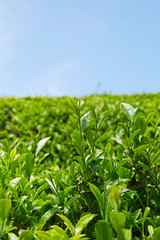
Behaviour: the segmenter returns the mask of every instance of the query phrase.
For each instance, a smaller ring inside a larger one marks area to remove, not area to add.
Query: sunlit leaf
[[[75,235],[81,234],[81,233],[83,230],[88,224],[96,215],[94,214],[88,214],[84,216],[80,218],[80,219],[76,225],[75,228]]]
[[[54,208],[52,208],[45,213],[41,218],[39,222],[39,225],[45,225],[46,222],[60,209],[57,207]]]
[[[74,235],[75,231],[75,229],[70,220],[65,216],[61,214],[57,214],[57,216],[58,216],[63,220],[65,224],[70,230],[72,235]]]
[[[38,154],[45,145],[46,143],[51,137],[47,137],[43,139],[38,142],[36,149],[35,156],[39,155]]]
[[[135,114],[137,110],[137,108],[133,108],[130,104],[125,103],[121,103],[120,108],[121,106],[121,109],[125,115],[126,115],[128,119],[132,121],[134,118]]]

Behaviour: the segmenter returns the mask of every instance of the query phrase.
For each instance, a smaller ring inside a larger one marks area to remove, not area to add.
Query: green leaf
[[[36,199],[36,200],[32,202],[32,206],[33,208],[31,209],[37,210],[42,208],[42,206],[43,206],[47,203],[43,201],[45,200],[43,200],[39,198],[40,199]]]
[[[134,149],[135,152],[141,150],[146,150],[148,147],[148,145],[146,144],[142,145],[141,145]]]
[[[9,161],[9,165],[12,163],[16,155],[17,149],[15,148],[10,152]]]
[[[68,102],[72,109],[75,113],[77,115],[79,115],[79,109],[75,100],[76,99],[70,98],[68,96]]]
[[[128,127],[124,124],[120,122],[118,123],[118,127],[119,127],[124,130],[124,133],[128,134]]]
[[[51,137],[47,137],[39,141],[37,145],[36,150],[35,156],[39,155],[38,154],[45,145],[46,143]]]
[[[143,215],[142,225],[143,223],[144,225],[144,221],[145,222],[147,217],[150,212],[150,208],[148,206],[147,208],[146,206],[145,211]]]
[[[126,115],[128,119],[132,121],[134,118],[135,114],[137,110],[137,108],[134,108],[130,105],[126,103],[121,103],[120,107],[124,114]]]
[[[117,187],[113,187],[110,193],[109,197],[111,201],[111,204],[116,212],[120,210],[121,201],[120,198],[120,192],[118,188]]]
[[[125,227],[126,219],[126,217],[124,213],[123,212],[119,212],[111,211],[110,216],[110,220],[113,227],[117,234],[121,234],[120,233],[122,229],[123,228]]]
[[[20,177],[12,179],[9,183],[10,186],[15,187],[16,187],[16,186],[22,178],[23,177]]]
[[[128,142],[130,146],[132,143],[132,142],[137,134],[139,133],[139,129],[135,131],[131,134],[131,135]]]
[[[141,133],[144,134],[146,129],[146,124],[145,117],[137,116],[135,119],[134,123],[134,127],[136,131],[137,129],[140,130]]]
[[[48,186],[48,183],[49,182],[45,183],[38,188],[35,194],[34,199]]]
[[[5,152],[2,150],[0,150],[0,156],[2,160],[5,160],[6,152]]]
[[[113,238],[112,228],[111,227],[108,221],[103,220],[99,220],[95,225],[96,236],[96,240],[112,240]]]
[[[75,188],[75,186],[71,186],[64,189],[64,196],[67,197],[70,192]]]
[[[104,201],[102,195],[100,191],[96,186],[91,183],[88,182],[90,189],[94,195],[97,200],[99,204],[100,211],[102,218],[104,217],[103,214],[104,216],[103,211]]]
[[[0,199],[0,218],[2,221],[3,222],[7,219],[11,206],[11,200],[9,199]]]
[[[153,226],[149,225],[148,226],[148,231],[151,238],[152,240],[153,238],[154,229]]]
[[[54,238],[52,239],[57,239],[57,240],[61,239],[64,240],[68,240],[68,238],[67,234],[61,227],[54,225],[50,227],[52,228],[49,232],[49,234]],[[55,238],[57,236],[60,238]]]
[[[58,207],[54,207],[56,208],[53,208],[49,210],[42,216],[40,220],[39,225],[43,225],[44,226],[49,219],[60,209]]]
[[[138,165],[142,167],[144,169],[142,170],[149,171],[150,171],[150,167],[146,164],[142,162],[138,161]]]
[[[83,236],[84,238],[85,234],[81,234],[74,236],[68,239],[71,240],[77,240],[83,238],[84,240]],[[86,238],[84,239],[88,239],[90,238]]]
[[[94,145],[94,135],[92,131],[89,127],[87,127],[84,132],[85,132],[85,134],[87,138],[89,144],[92,149]]]
[[[26,174],[29,180],[34,167],[34,156],[28,149],[28,153],[25,158],[26,162]]]
[[[159,134],[160,130],[160,126],[158,127],[157,128],[155,136],[156,138]]]
[[[131,240],[132,236],[131,230],[127,229],[122,229],[121,233],[120,234],[119,240]]]
[[[122,161],[118,162],[114,170],[115,171],[122,167],[124,164],[128,162],[128,160],[120,160]]]
[[[33,232],[37,235],[38,235],[38,240],[52,240],[51,236],[46,232],[42,231],[37,231]]]
[[[83,159],[81,156],[76,156],[74,157],[77,162],[83,167],[85,167]],[[78,154],[78,150],[76,148],[76,150]]]
[[[90,107],[93,118],[97,120],[97,116],[95,108],[92,104]]]
[[[140,209],[136,210],[133,214],[133,218],[135,222],[136,222],[139,217],[140,217],[142,210],[143,209]]]
[[[28,187],[35,182],[38,178],[39,177],[36,177],[34,178],[27,183],[24,188],[23,190],[24,192],[27,188]]]
[[[19,159],[17,157],[15,160],[11,162],[11,170],[12,176],[14,173],[16,168],[19,167]]]
[[[151,167],[152,165],[153,167],[156,163],[156,165],[160,163],[160,150],[153,156],[152,161]]]
[[[72,140],[78,154],[81,155],[83,149],[82,148],[82,141],[80,132],[76,130],[75,129],[71,135]]]
[[[50,238],[50,240],[68,240],[68,238],[64,238],[64,236],[63,235],[58,235],[58,234],[57,235],[54,235],[54,238]],[[38,239],[38,240],[45,240],[45,239],[42,238],[42,239]],[[47,239],[46,240],[47,240]]]
[[[138,148],[136,148],[134,153],[134,157],[139,154],[140,155],[141,155],[148,160],[149,160],[149,158],[147,154],[147,153],[142,150]]]
[[[153,240],[159,240],[160,238],[160,227],[159,227],[155,229],[153,235]]]
[[[124,140],[118,135],[115,135],[117,136],[110,138],[115,141],[122,146],[123,146],[124,149],[128,150],[128,148]]]
[[[155,112],[153,112],[149,114],[146,119],[147,124],[149,124],[149,122],[152,122],[152,119],[155,114]]]
[[[88,112],[82,116],[81,121],[81,131],[83,132],[84,131],[86,127],[89,122],[90,114],[90,112]]]
[[[69,229],[70,230],[72,235],[74,235],[75,231],[75,229],[71,222],[66,216],[59,214],[56,215],[58,216],[63,220],[65,224]]]
[[[49,157],[49,153],[44,154],[39,160],[38,158],[38,162],[39,164],[44,161],[44,160],[48,155]]]
[[[31,230],[27,230],[23,232],[22,232],[19,238],[19,240],[33,240],[34,238],[33,232]]]
[[[19,240],[19,238],[13,233],[8,233],[8,239],[11,240]]]
[[[96,215],[97,214],[88,214],[84,216],[80,218],[80,219],[76,225],[75,228],[75,235],[76,235],[80,234],[83,230],[88,224]]]
[[[55,196],[59,196],[58,195],[56,191],[56,187],[53,180],[51,178],[50,181],[47,177],[45,180],[46,180],[50,187],[52,191]],[[49,177],[51,177],[50,174]]]
[[[105,147],[105,153],[109,154],[108,153],[110,152],[111,148],[111,144],[109,142]]]
[[[74,202],[78,200],[79,197],[80,199],[80,195],[76,194],[78,195],[74,195],[76,196],[70,198],[66,203],[65,201],[66,207],[67,205],[69,209],[73,203]],[[68,212],[68,209],[67,210]]]
[[[18,193],[19,193],[16,188],[11,186],[11,185],[8,184],[7,187],[8,185],[8,190],[10,190],[10,192],[12,195],[13,196],[14,196],[17,201],[19,198]]]

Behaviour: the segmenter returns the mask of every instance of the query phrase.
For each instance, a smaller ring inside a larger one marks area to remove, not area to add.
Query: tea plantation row
[[[27,240],[33,239],[42,240],[48,239],[66,240],[89,239],[106,240],[116,239],[120,240],[141,239],[160,239],[160,139],[159,135],[160,127],[160,94],[145,94],[143,95],[120,96],[104,95],[99,96],[93,95],[82,99],[41,97],[13,98],[0,99],[0,205],[0,239]]]

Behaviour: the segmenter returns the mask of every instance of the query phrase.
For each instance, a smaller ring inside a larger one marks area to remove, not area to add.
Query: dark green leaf
[[[92,149],[94,145],[94,135],[91,129],[87,127],[85,130],[85,134],[87,138],[89,144]]]
[[[134,125],[135,130],[140,130],[141,134],[144,134],[146,130],[146,124],[145,117],[139,116],[138,116],[135,118]]]
[[[139,129],[137,130],[135,130],[131,135],[129,139],[129,145],[131,145],[133,140],[134,140],[135,136],[139,133]]]

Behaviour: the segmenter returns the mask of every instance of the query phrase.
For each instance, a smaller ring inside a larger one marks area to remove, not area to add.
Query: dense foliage
[[[141,239],[156,240],[160,239],[160,139],[159,135],[160,127],[160,94],[145,94],[147,95],[117,96],[106,95],[86,97],[82,99],[64,98],[30,97],[18,99],[14,98],[0,99],[0,181],[0,238],[14,240],[52,240],[66,240],[89,239],[106,240],[116,239],[120,240]]]

